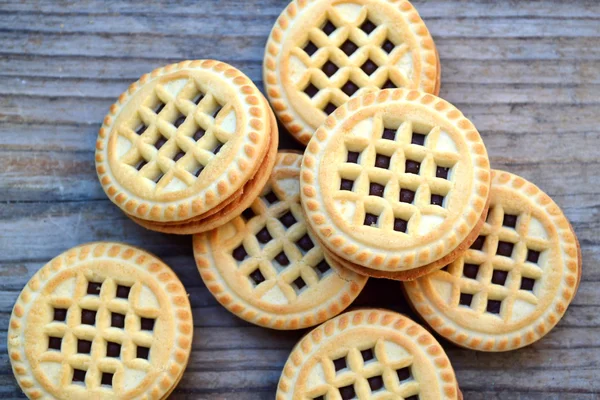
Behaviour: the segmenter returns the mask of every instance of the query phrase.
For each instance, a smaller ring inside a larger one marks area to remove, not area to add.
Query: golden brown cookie
[[[490,179],[489,162],[484,144],[473,124],[448,102],[429,94],[396,88],[356,97],[338,109],[317,131],[307,147],[303,162],[301,176],[302,203],[310,227],[328,251],[352,265],[357,265],[362,273],[399,279],[413,279],[419,275],[441,267],[455,257],[475,239],[482,225],[481,220],[487,209]]]
[[[506,351],[522,347],[540,339],[557,324],[575,295],[581,275],[581,259],[578,241],[567,219],[557,205],[535,185],[518,176],[495,169],[492,173],[491,203],[487,220],[477,239],[463,255],[442,269],[412,282],[404,283],[405,292],[416,310],[431,327],[444,337],[464,347],[485,351]]]
[[[268,183],[263,189],[260,197],[240,216],[212,231],[194,236],[194,252],[199,272],[207,287],[219,302],[236,315],[255,324],[276,329],[298,329],[316,325],[343,311],[358,295],[368,279],[341,267],[324,254],[313,235],[308,232],[300,204],[299,177],[302,156],[294,152],[280,152]]]
[[[154,256],[140,249],[118,243],[99,242],[78,246],[56,257],[35,274],[21,293],[13,309],[8,335],[8,348],[14,374],[20,386],[29,398],[73,399],[78,398],[118,399],[141,398],[165,399],[179,381],[186,367],[191,347],[193,327],[192,315],[187,294],[182,284],[170,268]]]
[[[284,367],[279,383],[276,400],[333,399],[403,399],[407,400],[444,399],[462,399],[454,372],[446,353],[434,337],[422,327],[401,314],[380,309],[361,309],[343,314],[321,325],[308,334],[296,345]]]
[[[289,132],[303,144],[307,144],[314,132],[335,109],[353,97],[382,89],[399,88],[416,89],[437,95],[439,91],[440,77],[439,59],[435,45],[424,23],[415,9],[408,1],[384,0],[293,0],[283,11],[274,26],[267,44],[263,69],[266,92],[279,118]]]
[[[269,150],[277,146],[278,136],[272,112],[263,96],[250,80],[241,72],[227,64],[211,60],[197,60],[168,65],[143,76],[127,90],[111,108],[99,133],[96,148],[96,166],[100,181],[109,198],[127,214],[151,229],[163,226],[178,232],[173,226],[185,228],[218,212],[242,195],[244,187],[256,176],[260,169],[272,169],[272,161],[268,159]]]

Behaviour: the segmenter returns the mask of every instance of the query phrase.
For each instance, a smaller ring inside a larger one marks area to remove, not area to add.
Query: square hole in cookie
[[[135,133],[139,135],[141,135],[146,131],[148,127],[142,121],[135,129]]]
[[[57,337],[49,336],[48,339],[48,350],[56,350],[61,351],[62,343],[62,339],[61,337]]]
[[[463,267],[463,275],[467,278],[476,280],[480,267],[479,265],[469,263],[465,263]]]
[[[377,28],[377,24],[376,26],[371,20],[367,18],[360,26],[360,29],[368,35]]]
[[[126,327],[125,326],[125,315],[119,313],[111,312],[111,327],[122,328]]]
[[[177,151],[173,157],[172,156],[173,161],[177,162],[178,161],[185,156],[186,153],[182,150],[177,147]]]
[[[102,283],[103,282],[88,282],[87,290],[87,294],[90,295],[94,295],[99,296],[100,294]]]
[[[298,276],[292,283],[291,285],[296,293],[299,294],[307,287],[307,285],[303,278],[300,276]]]
[[[341,50],[348,56],[350,56],[358,50],[359,46],[356,45],[351,39],[347,39],[340,47]]]
[[[215,108],[212,113],[212,117],[215,119],[216,119],[218,115],[221,111],[223,109],[223,105],[217,102]]]
[[[72,382],[74,383],[78,383],[80,382],[84,384],[85,386],[85,379],[87,371],[85,370],[78,369],[74,368],[73,371]]]
[[[164,108],[166,104],[159,99],[155,105],[154,104],[153,110],[155,114],[160,114],[160,113]]]
[[[353,180],[347,179],[342,178],[341,181],[340,186],[340,190],[352,191],[353,190],[354,182]]]
[[[337,28],[330,20],[326,20],[321,29],[327,36],[331,35]]]
[[[249,274],[249,278],[254,285],[255,286],[257,286],[266,280],[264,276],[258,267],[254,270],[254,271]]]
[[[297,221],[296,219],[291,212],[292,211],[288,211],[277,219],[287,228],[289,228],[294,225]]]
[[[375,353],[373,348],[369,348],[369,349],[362,350],[361,353],[362,358],[365,363],[367,362],[375,359]]]
[[[151,318],[140,317],[140,326],[141,330],[146,331],[153,331],[154,329],[155,323],[155,319]]]
[[[206,132],[206,131],[204,128],[200,127],[198,127],[193,136],[194,141],[198,142],[201,138],[205,136]]]
[[[274,259],[280,266],[285,267],[289,265],[290,263],[289,259],[283,250],[277,254],[274,258]]]
[[[538,263],[541,252],[530,249],[527,249],[527,253],[526,260],[529,262],[536,264]]]
[[[512,228],[516,228],[517,220],[518,216],[516,215],[505,214],[504,216],[502,225],[506,227]]]
[[[306,233],[296,241],[296,245],[300,248],[306,252],[310,251],[314,246],[314,244],[307,232]]]
[[[466,293],[462,293],[461,291],[459,301],[459,305],[461,305],[469,307],[471,306],[473,299],[473,294]]]
[[[248,254],[246,250],[243,245],[244,244],[240,244],[238,247],[233,250],[232,254],[233,258],[237,260],[238,261],[243,261],[248,255]]]
[[[96,319],[97,311],[93,310],[83,309],[81,311],[81,324],[90,325],[95,325],[96,323]]]
[[[436,177],[448,180],[449,172],[450,172],[450,168],[446,167],[438,166],[436,168]]]
[[[487,236],[479,235],[476,240],[471,244],[470,248],[476,250],[482,250]]]
[[[339,68],[336,64],[331,61],[327,61],[321,68],[327,77],[332,77],[339,69]]]
[[[384,139],[394,141],[396,137],[397,130],[395,129],[384,128],[383,134],[382,135],[382,139]]]
[[[372,182],[371,182],[369,186],[369,195],[372,196],[383,197],[385,188],[385,186],[378,183]]]
[[[58,308],[54,308],[53,311],[53,321],[62,322],[66,321],[68,309]]]
[[[373,74],[379,67],[375,62],[370,59],[367,59],[360,67],[365,74],[369,76]]]
[[[193,97],[192,102],[196,104],[197,105],[203,100],[205,96],[204,93],[200,92],[198,92],[194,98]]]
[[[267,227],[266,226],[261,229],[261,230],[257,232],[256,237],[259,242],[263,244],[270,242],[273,238],[269,232]]]
[[[145,159],[141,158],[134,167],[135,168],[139,171],[145,166],[147,165],[147,161]]]
[[[130,286],[120,285],[118,285],[117,288],[116,293],[116,297],[119,298],[124,299],[128,299],[131,288]]]
[[[500,314],[502,301],[500,300],[488,300],[487,306],[486,307],[486,311],[489,313],[496,314]]]
[[[321,278],[327,273],[331,270],[331,268],[329,264],[324,260],[321,260],[315,267],[316,270],[318,275],[319,275],[319,278]]]
[[[270,191],[263,197],[267,202],[269,205],[279,202],[279,199],[277,195],[272,191]]]
[[[149,356],[150,348],[138,345],[137,347],[136,345],[136,358],[144,359],[148,360],[149,358]]]
[[[167,142],[167,139],[161,134],[159,134],[159,136],[155,142],[154,142],[153,146],[158,150]]]
[[[347,386],[345,386],[338,389],[342,400],[348,400],[356,398],[356,393],[353,384]]]
[[[249,208],[245,209],[242,213],[243,218],[247,221],[248,221],[253,218],[256,214],[250,206]]]
[[[373,227],[377,227],[379,216],[374,214],[368,213],[366,213],[365,216],[363,224],[367,226]]]
[[[374,392],[384,387],[384,383],[383,379],[381,375],[377,375],[379,376],[374,376],[367,379],[370,388],[372,392]]]
[[[106,344],[106,356],[109,357],[116,358],[120,358],[121,352],[121,344],[115,342],[107,341]]]
[[[500,241],[499,240],[497,249],[496,254],[497,255],[508,257],[511,257],[514,247],[514,243],[512,243],[504,241]]]
[[[361,153],[359,152],[352,151],[348,151],[346,161],[348,163],[358,163]]]
[[[409,189],[401,189],[400,192],[399,197],[399,201],[405,203],[412,204],[414,203],[415,195],[415,191],[413,191]]]
[[[412,135],[411,140],[411,144],[419,145],[420,146],[424,146],[426,138],[426,135],[413,132]]]
[[[387,79],[381,87],[381,89],[394,89],[398,87],[391,79]]]
[[[354,81],[348,80],[341,88],[342,92],[344,92],[347,96],[352,97],[360,88],[358,85],[353,82]]]
[[[420,171],[420,169],[421,163],[417,161],[413,160],[407,159],[405,165],[405,173],[415,174],[418,175]]]
[[[391,157],[381,154],[377,153],[376,155],[375,162],[375,167],[383,169],[389,169],[390,165]]]
[[[338,107],[334,104],[330,102],[328,102],[324,108],[323,111],[328,115],[332,114],[337,108]]]
[[[398,232],[401,232],[406,233],[407,231],[408,224],[408,220],[406,220],[402,218],[395,218],[394,221],[394,230]]]
[[[172,124],[177,128],[182,125],[185,121],[186,120],[186,116],[180,113],[179,113],[177,117],[172,123]]]
[[[438,194],[433,194],[432,192],[430,201],[431,205],[435,205],[437,206],[444,207],[444,202],[445,196]]]
[[[508,271],[506,271],[494,269],[493,272],[492,276],[492,280],[491,280],[493,284],[504,286],[506,282],[508,275]]]
[[[420,400],[419,396],[417,395],[412,395],[410,396],[405,398],[404,400]]]
[[[304,93],[308,95],[311,99],[312,98],[319,92],[319,90],[311,81],[304,90]]]
[[[395,44],[391,41],[388,39],[386,39],[382,44],[381,48],[387,53],[389,54],[390,53],[394,50],[395,46]]]
[[[529,291],[533,291],[533,290],[535,283],[535,279],[524,277],[522,277],[521,282],[520,289],[523,290]]]
[[[396,373],[400,382],[402,383],[403,382],[411,379],[412,375],[410,367],[406,367],[396,370]]]
[[[112,387],[113,383],[113,381],[114,373],[104,372],[102,372],[101,381],[101,385],[106,386]]]
[[[221,142],[218,141],[212,152],[216,155],[217,154],[221,151],[222,148],[225,144]]]
[[[336,372],[340,371],[346,368],[347,368],[346,356],[336,359],[333,360],[334,368]]]
[[[309,40],[303,49],[309,56],[312,56],[318,49],[318,48],[313,42]]]
[[[82,339],[78,339],[77,342],[77,353],[85,354],[89,354],[91,353],[92,341]]]
[[[164,174],[161,170],[155,178],[154,177],[154,181],[157,185],[164,176]]]

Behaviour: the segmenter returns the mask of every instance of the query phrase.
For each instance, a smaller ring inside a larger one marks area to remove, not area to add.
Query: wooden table
[[[37,0],[0,0],[0,348],[6,349],[6,332],[12,305],[26,281],[48,260],[76,244],[98,240],[115,240],[135,244],[154,252],[172,266],[186,284],[194,310],[195,334],[190,366],[172,398],[183,399],[272,399],[282,366],[292,346],[303,332],[276,332],[251,326],[225,311],[204,288],[194,265],[189,237],[165,236],[138,228],[107,199],[95,177],[93,151],[97,131],[110,103],[141,74],[168,63],[186,59],[217,58],[244,70],[261,88],[261,64],[266,37],[286,0],[189,0],[171,1]],[[420,0],[414,2],[431,31],[439,49],[443,71],[441,96],[457,105],[474,122],[484,137],[493,167],[508,170],[532,180],[555,199],[573,223],[582,245],[584,270],[579,293],[559,325],[540,342],[519,351],[503,354],[476,353],[443,343],[453,363],[466,399],[600,399],[600,152],[600,1],[498,1]],[[395,282],[372,280],[355,304],[385,307],[410,314]],[[13,378],[7,354],[0,352],[0,398],[23,398]],[[282,147],[296,146],[287,134],[282,134]]]

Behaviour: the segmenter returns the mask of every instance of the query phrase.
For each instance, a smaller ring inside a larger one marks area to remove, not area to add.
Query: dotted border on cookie
[[[407,317],[392,311],[380,309],[360,309],[345,313],[319,326],[307,334],[296,344],[284,366],[277,388],[276,400],[289,400],[294,393],[294,384],[301,370],[303,363],[310,357],[314,347],[321,345],[324,341],[331,341],[339,333],[357,326],[377,326],[394,329],[400,334],[412,341],[426,354],[438,368],[437,374],[440,382],[440,386],[446,399],[457,399],[461,397],[453,368],[447,356],[442,347],[432,335],[424,328]]]
[[[540,339],[554,327],[562,317],[577,291],[581,273],[581,258],[578,242],[570,224],[557,204],[546,194],[534,184],[516,175],[504,171],[492,170],[492,185],[497,184],[504,186],[510,186],[537,203],[547,214],[556,227],[558,236],[565,259],[565,272],[561,284],[561,290],[557,293],[558,297],[536,321],[514,333],[494,337],[490,334],[469,334],[459,327],[455,323],[440,315],[430,303],[419,286],[419,280],[403,283],[408,298],[417,312],[425,321],[429,325],[442,336],[461,346],[476,350],[487,351],[510,351],[528,345]]]
[[[263,76],[265,91],[277,116],[289,133],[302,143],[306,145],[314,133],[314,129],[305,122],[296,118],[289,110],[291,106],[283,94],[284,90],[279,77],[278,60],[282,53],[283,41],[287,29],[294,24],[295,20],[304,8],[315,2],[328,0],[293,0],[281,13],[273,27],[266,45],[263,66]],[[440,88],[436,84],[439,78],[440,69],[437,52],[434,42],[424,22],[412,4],[406,0],[377,0],[389,3],[396,6],[404,18],[404,22],[408,25],[415,36],[420,37],[420,50],[423,67],[421,77],[422,82],[419,88],[428,93],[435,93]]]
[[[269,114],[260,91],[246,75],[237,69],[225,63],[213,60],[188,60],[156,69],[144,75],[119,96],[118,100],[110,108],[109,112],[105,117],[97,138],[95,157],[97,174],[104,191],[110,199],[126,213],[147,220],[159,222],[185,220],[201,214],[211,209],[229,196],[243,184],[253,170],[252,166],[260,162],[256,157],[262,153],[261,148],[269,141],[261,140],[261,136],[269,136],[265,128],[269,123]],[[208,188],[199,193],[195,193],[183,199],[161,203],[143,199],[123,187],[112,175],[106,152],[114,121],[121,110],[143,85],[157,78],[182,69],[201,69],[220,74],[236,88],[249,110],[248,125],[244,128],[247,133],[244,143],[242,144],[244,157],[234,157],[223,175],[214,179],[214,189]]]
[[[453,250],[465,239],[476,225],[486,207],[491,178],[489,162],[484,144],[474,125],[456,108],[448,102],[435,96],[418,91],[411,91],[404,89],[392,89],[368,94],[352,99],[337,109],[316,132],[307,147],[303,161],[301,176],[301,192],[303,208],[313,229],[329,249],[336,249],[336,253],[349,261],[362,266],[383,271],[400,271],[397,267],[401,265],[405,271],[432,263],[440,259]],[[464,133],[465,140],[472,154],[474,183],[475,187],[470,203],[465,206],[462,213],[465,217],[461,220],[441,238],[428,246],[396,252],[387,252],[368,247],[340,232],[325,212],[325,205],[314,183],[318,179],[319,161],[319,153],[323,151],[324,145],[339,123],[362,107],[385,104],[398,101],[405,101],[425,106]]]
[[[18,340],[22,334],[24,320],[27,316],[25,312],[25,305],[31,301],[34,294],[44,287],[47,281],[63,269],[73,267],[80,263],[101,258],[107,258],[134,264],[151,274],[157,282],[160,282],[171,301],[171,305],[175,319],[175,340],[169,363],[164,369],[162,374],[141,394],[141,398],[160,398],[170,392],[180,379],[187,365],[191,349],[193,332],[193,322],[191,308],[186,290],[174,272],[163,262],[146,251],[122,243],[102,242],[83,244],[73,248],[56,257],[35,273],[23,289],[14,306],[10,321],[7,342],[8,351],[14,375],[22,390],[29,398],[36,399],[49,396],[45,388],[38,383],[33,374],[24,361],[27,357],[25,353],[25,345]]]
[[[193,236],[194,256],[198,270],[206,286],[218,302],[234,314],[251,323],[273,329],[286,330],[307,328],[323,322],[340,313],[350,305],[355,298],[359,295],[369,278],[359,277],[363,280],[362,285],[353,280],[347,290],[339,293],[331,297],[328,302],[319,305],[311,310],[282,316],[264,311],[257,307],[248,303],[239,297],[236,293],[229,289],[219,274],[214,268],[209,255],[210,251],[208,241],[209,232]],[[275,163],[274,172],[279,168],[299,168],[303,157],[298,153],[279,152]],[[334,264],[338,268],[343,268],[329,258],[328,263]]]

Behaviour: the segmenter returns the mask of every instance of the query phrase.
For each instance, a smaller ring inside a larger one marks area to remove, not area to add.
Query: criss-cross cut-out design
[[[205,90],[205,84],[198,79],[190,77],[156,84],[153,91],[138,108],[133,119],[124,122],[117,127],[118,132],[117,143],[121,152],[120,161],[133,168],[137,176],[147,179],[146,183],[155,182],[154,191],[158,193],[183,190],[194,184],[204,169],[217,155],[221,149],[236,132],[236,117],[233,105],[223,103],[212,94]]]
[[[351,133],[345,135],[345,150],[340,153],[341,158],[338,169],[340,179],[338,189],[334,194],[334,199],[341,214],[355,225],[381,229],[416,236],[428,233],[444,221],[449,214],[448,206],[452,198],[455,175],[453,171],[459,161],[459,155],[450,136],[439,127],[414,127],[410,121],[405,121],[399,126],[386,126],[381,116],[370,119],[373,124],[357,125]],[[354,205],[352,214],[347,212],[349,203]],[[373,129],[364,133],[363,129]]]
[[[386,25],[378,25],[368,14],[373,11],[365,9],[351,18],[345,18],[334,9],[329,11],[322,22],[309,30],[307,38],[292,53],[306,66],[306,70],[296,83],[298,90],[303,92],[308,96],[315,107],[328,114],[364,88],[372,90],[411,86],[412,58],[408,44],[400,42],[391,35]]]
[[[53,296],[49,306],[48,321],[44,329],[48,339],[47,350],[39,356],[39,363],[55,363],[60,369],[54,378],[59,382],[85,386],[88,390],[100,387],[111,390],[118,396],[126,392],[124,380],[127,375],[127,371],[147,373],[151,368],[150,360],[152,356],[153,331],[160,309],[140,305],[138,300],[143,287],[140,283],[127,284],[115,282],[111,277],[101,280],[87,278],[82,272],[76,276],[74,296],[67,297],[58,295]],[[117,384],[114,379],[115,374],[121,374],[121,383]]]
[[[531,305],[532,310],[538,304],[537,291],[538,282],[544,273],[545,258],[543,254],[550,246],[549,240],[530,230],[532,224],[540,224],[528,213],[513,214],[504,210],[501,204],[491,204],[487,220],[478,238],[464,255],[443,269],[446,273],[435,275],[435,280],[446,280],[452,283],[451,304],[469,308],[477,312],[495,315],[507,321],[525,317],[525,315],[513,316],[516,301]]]
[[[314,388],[307,392],[307,398],[312,399],[369,399],[378,395],[398,397],[403,399],[414,400],[419,400],[419,382],[413,377],[412,368],[413,358],[409,353],[403,352],[401,356],[395,357],[385,351],[386,344],[384,340],[373,340],[372,346],[355,348],[336,356],[322,359],[321,364],[325,381],[320,384],[315,384]]]
[[[320,280],[330,273],[331,269],[323,257],[322,251],[307,231],[297,192],[291,196],[268,189],[244,214],[249,234],[231,250],[232,257],[237,261],[240,272],[246,276],[256,295],[268,301],[292,303],[305,293],[306,289],[318,284]]]

